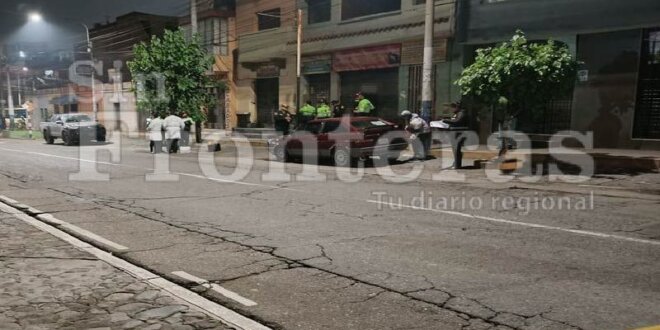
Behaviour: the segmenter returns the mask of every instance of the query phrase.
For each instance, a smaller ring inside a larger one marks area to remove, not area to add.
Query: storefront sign
[[[280,67],[276,65],[272,64],[267,64],[269,65],[263,65],[257,68],[257,78],[272,78],[279,77],[280,75]]]
[[[328,73],[332,71],[332,62],[329,58],[325,60],[316,60],[304,61],[303,64],[302,70],[305,75],[315,74],[319,74]]]
[[[402,44],[401,65],[417,65],[423,63],[424,43],[423,39],[418,39],[420,40],[407,41]],[[433,42],[433,63],[445,62],[447,58],[447,39],[441,38],[436,38]]]
[[[335,53],[333,63],[334,71],[340,72],[345,71],[358,71],[376,69],[398,67],[401,62],[401,44],[395,44],[393,45],[378,46],[342,51]]]

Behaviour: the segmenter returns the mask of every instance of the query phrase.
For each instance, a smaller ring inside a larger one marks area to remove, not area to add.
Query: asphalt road
[[[169,169],[179,177],[147,177],[154,167],[154,156],[145,151],[141,141],[123,141],[120,162],[101,151],[97,161],[82,161],[110,175],[110,181],[71,181],[68,174],[78,172],[81,148],[45,144],[41,141],[0,140],[0,193],[48,213],[128,248],[115,254],[181,283],[186,282],[171,273],[180,271],[212,282],[238,295],[231,298],[210,289],[202,294],[275,328],[296,329],[627,329],[660,324],[660,225],[659,208],[660,174],[598,177],[579,184],[552,182],[527,183],[518,181],[502,184],[490,183],[480,169],[445,175],[453,179],[465,174],[466,182],[442,182],[430,180],[440,166],[440,160],[429,161],[421,178],[405,183],[392,182],[401,176],[378,176],[382,168],[368,167],[362,180],[353,184],[340,180],[334,167],[321,166],[319,172],[327,178],[317,182],[312,175],[298,175],[294,181],[267,181],[262,177],[275,162],[268,162],[265,149],[257,149],[253,158],[238,158],[231,147],[213,157],[204,152],[201,163],[223,174],[248,167],[244,162],[253,160],[252,170],[240,181],[208,176],[199,167],[198,153],[172,156]],[[403,162],[392,167],[401,174],[421,164]],[[300,174],[303,164],[286,164],[288,173]],[[419,203],[422,193],[427,203]]]

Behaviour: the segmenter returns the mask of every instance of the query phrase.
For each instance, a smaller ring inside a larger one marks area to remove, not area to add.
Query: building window
[[[281,26],[281,13],[280,8],[264,11],[257,13],[258,19],[258,28],[260,31],[263,30],[278,28]]]
[[[347,20],[359,17],[381,13],[397,11],[401,9],[401,0],[374,0],[370,1],[358,0],[342,0],[342,20]]]
[[[660,140],[660,28],[651,30],[648,29],[643,31],[642,50],[639,68],[634,126],[633,138],[640,139],[649,139]]]
[[[210,18],[208,19],[200,20],[198,23],[198,33],[201,45],[206,49],[209,54],[228,56],[228,26],[226,18],[219,19],[217,18]],[[190,40],[191,26],[187,24],[184,28],[187,40]]]
[[[203,47],[207,49],[209,53],[213,53],[213,48],[216,43],[215,36],[216,38],[215,19],[207,19],[198,22],[198,31],[201,43]]]
[[[649,65],[655,65],[660,64],[660,30],[654,31],[650,31],[646,30],[645,33],[645,40],[644,38],[645,48],[646,52],[645,53]]]
[[[234,0],[214,0],[214,9],[234,11],[236,6],[236,1]]]
[[[228,39],[229,32],[228,23],[226,18],[220,19],[220,23],[219,34],[220,32],[219,41],[219,54],[223,56],[228,56],[229,54],[228,49],[229,37]]]
[[[307,0],[308,8],[308,23],[311,24],[331,21],[331,14],[332,0]]]

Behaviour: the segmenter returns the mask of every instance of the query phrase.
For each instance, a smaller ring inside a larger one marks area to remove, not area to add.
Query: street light
[[[28,17],[30,21],[35,22],[39,22],[43,20],[43,16],[39,13],[35,12],[31,12]]]
[[[84,27],[86,33],[87,45],[87,51],[90,55],[90,59],[92,63],[91,83],[92,95],[93,116],[95,121],[97,120],[98,110],[96,99],[95,77],[96,69],[94,63],[94,59],[92,49],[92,41],[91,43],[89,28],[87,24],[80,22],[78,23]],[[39,22],[43,20],[43,16],[37,12],[33,12],[28,15],[29,21],[34,22]]]

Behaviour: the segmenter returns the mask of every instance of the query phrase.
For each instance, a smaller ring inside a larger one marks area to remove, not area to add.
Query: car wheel
[[[345,147],[339,147],[334,150],[333,154],[333,158],[335,166],[340,167],[348,167],[350,166],[352,162],[352,158],[349,149]]]
[[[106,130],[102,128],[98,128],[100,129],[97,129],[97,133],[96,140],[98,142],[106,142]]]
[[[62,134],[62,139],[65,145],[70,146],[74,145],[73,144],[73,140],[71,137],[69,132],[67,131],[63,131]]]
[[[44,138],[47,144],[54,144],[54,140],[56,140],[53,138],[48,130],[44,130],[43,134],[44,136]]]

